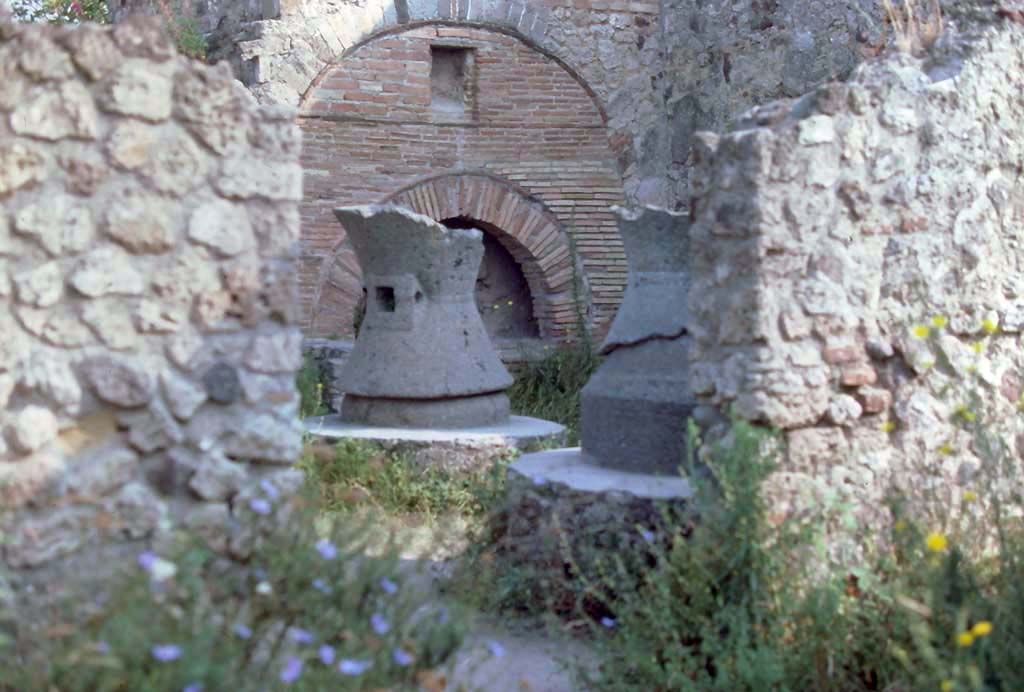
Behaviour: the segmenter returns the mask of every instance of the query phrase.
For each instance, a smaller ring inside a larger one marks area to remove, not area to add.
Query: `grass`
[[[373,507],[394,515],[417,515],[435,518],[454,515],[466,518],[481,518],[499,502],[504,493],[504,462],[500,462],[488,469],[469,471],[451,471],[431,466],[423,467],[416,464],[409,454],[387,452],[379,446],[355,440],[344,440],[334,445],[310,443],[299,465],[314,479],[320,491],[324,510],[330,512],[345,512],[358,508]]]
[[[525,365],[515,373],[515,382],[508,391],[512,409],[517,414],[535,417],[566,425],[568,446],[576,446],[579,442],[580,392],[600,364],[602,359],[595,354],[590,339],[578,339],[575,343],[555,348],[550,355],[538,362]]]

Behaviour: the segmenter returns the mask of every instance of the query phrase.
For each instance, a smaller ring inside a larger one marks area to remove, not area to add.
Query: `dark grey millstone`
[[[205,391],[212,401],[222,404],[230,404],[236,402],[241,396],[241,384],[237,368],[227,363],[220,362],[213,365],[204,373],[202,380]]]
[[[676,475],[684,456],[687,424],[697,404],[689,383],[687,320],[689,248],[689,222],[684,215],[653,208],[630,212],[616,208],[629,266],[629,276],[625,295],[602,349],[606,359],[581,392],[581,447],[588,460],[599,466],[638,473]]]
[[[481,232],[475,229],[451,229],[396,205],[336,208],[335,215],[343,225],[361,266],[368,296],[366,314],[356,341],[342,371],[342,420],[385,425],[401,424],[402,419],[416,420],[415,427],[464,427],[497,423],[509,417],[505,391],[513,381],[492,345],[475,303],[476,280],[484,251]]]

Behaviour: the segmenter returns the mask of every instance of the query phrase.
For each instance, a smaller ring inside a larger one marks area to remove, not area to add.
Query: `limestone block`
[[[158,140],[159,130],[152,125],[134,120],[123,120],[112,130],[107,142],[107,150],[113,163],[117,166],[130,170],[138,169],[149,160],[151,151]]]
[[[207,158],[187,132],[175,127],[171,132],[160,139],[150,151],[142,170],[154,190],[176,196],[183,196],[204,182],[209,166]]]
[[[161,373],[161,382],[165,400],[172,414],[177,418],[184,421],[190,419],[195,412],[208,398],[205,390],[190,380],[169,369]]]
[[[231,86],[234,78],[227,63],[222,63],[212,69],[194,69],[185,71],[177,76],[175,87],[175,112],[178,118],[186,123],[189,130],[201,141],[220,155],[245,142],[248,120],[238,95]]]
[[[98,499],[131,482],[135,477],[139,469],[139,458],[132,450],[116,445],[104,445],[89,451],[69,462],[67,481],[67,489],[75,495],[89,499]]]
[[[816,145],[834,142],[836,137],[834,122],[833,118],[827,115],[814,115],[799,122],[797,128],[799,143],[803,145]]]
[[[37,451],[50,443],[57,437],[58,427],[57,419],[49,409],[38,406],[30,405],[19,411],[11,416],[8,432],[8,438],[15,449],[23,454],[29,454]]]
[[[272,164],[255,157],[231,157],[224,160],[220,173],[214,180],[214,185],[219,192],[229,198],[238,199],[260,198],[277,201],[300,201],[302,197],[302,167],[298,164],[276,163]]]
[[[129,255],[114,247],[110,246],[95,249],[80,259],[70,277],[70,283],[80,294],[93,298],[108,295],[138,295],[144,291],[144,279],[134,267]]]
[[[86,88],[77,82],[66,82],[57,89],[50,85],[33,89],[21,104],[14,109],[10,117],[11,129],[18,134],[53,141],[69,138],[92,140],[99,135],[99,119],[92,96]]]
[[[155,387],[155,381],[149,370],[139,362],[102,355],[93,357],[83,362],[81,370],[87,382],[98,398],[107,403],[124,408],[133,408],[145,405],[152,399]]]
[[[220,404],[232,404],[240,398],[240,380],[238,369],[229,363],[223,362],[218,362],[213,364],[203,373],[202,382],[205,390],[211,400]]]
[[[172,446],[182,442],[185,438],[184,432],[167,409],[160,400],[155,400],[149,403],[148,408],[142,411],[125,413],[119,416],[119,422],[128,429],[128,440],[133,447],[144,454],[149,454]]]
[[[791,430],[786,433],[787,453],[787,470],[812,473],[824,470],[833,465],[843,463],[848,449],[848,441],[840,428],[819,427]]]
[[[196,471],[189,480],[189,487],[199,498],[210,501],[226,500],[238,493],[248,480],[249,476],[244,465],[232,462],[218,452],[212,452],[204,455],[199,459]]]
[[[91,524],[91,520],[96,514],[95,510],[78,507],[63,507],[37,517],[30,517],[16,524],[5,547],[5,560],[8,565],[16,568],[37,567],[78,550],[90,540],[96,533]],[[0,470],[0,478],[4,474]]]
[[[66,185],[72,191],[82,195],[89,196],[93,195],[108,178],[110,173],[110,167],[101,155],[91,150],[85,150],[77,153],[63,155],[58,157],[59,164],[66,175]]]
[[[172,110],[172,95],[173,85],[171,79],[159,72],[149,69],[144,62],[129,60],[122,65],[109,77],[105,80],[100,102],[101,107],[107,111],[128,116],[134,116],[152,122],[161,122],[170,117]]]
[[[76,26],[74,31],[68,32],[62,39],[64,44],[70,51],[72,60],[87,77],[94,81],[102,79],[112,72],[123,60],[109,33],[98,27],[88,23],[83,23]]]
[[[271,334],[261,335],[254,338],[246,357],[245,363],[247,367],[254,371],[262,373],[285,373],[298,371],[302,364],[302,345],[303,337],[300,331],[293,329],[288,331],[278,330]]]
[[[29,205],[18,211],[14,218],[14,227],[18,233],[34,237],[51,256],[58,256],[81,252],[89,246],[95,235],[95,225],[90,210],[77,202],[75,198],[65,195],[60,195],[42,202]]]
[[[827,411],[829,421],[836,425],[846,426],[851,424],[857,420],[863,412],[861,404],[854,398],[848,395],[839,395],[830,402],[828,412]]]
[[[22,457],[16,462],[0,461],[0,505],[6,509],[15,509],[24,505],[50,485],[62,477],[66,466],[60,454],[51,446],[28,456]]]
[[[186,326],[168,341],[166,348],[167,356],[173,364],[185,370],[189,370],[193,358],[202,346],[202,339],[194,328]]]
[[[126,350],[135,348],[139,342],[131,317],[127,312],[127,306],[119,301],[115,300],[96,300],[87,302],[82,306],[81,315],[82,319],[96,334],[99,339],[108,347],[115,350]]]
[[[169,33],[165,28],[161,18],[138,15],[133,15],[116,24],[113,33],[114,39],[119,49],[126,55],[159,63],[165,62],[178,55],[177,49]]]
[[[234,256],[255,245],[247,213],[243,206],[220,200],[215,200],[199,206],[190,216],[188,234],[190,239],[208,247],[223,256]]]
[[[222,442],[224,452],[228,457],[258,462],[285,464],[294,463],[301,453],[302,425],[298,419],[282,420],[270,415],[265,414],[250,417],[229,427],[225,432]]]
[[[10,374],[0,374],[0,410],[6,409],[15,386],[16,380],[14,376]],[[4,450],[0,450],[0,454],[2,454]]]
[[[67,356],[38,349],[22,360],[19,383],[24,390],[40,395],[59,408],[60,412],[69,417],[77,416],[80,412],[83,392]]]
[[[168,511],[166,503],[148,486],[139,482],[133,482],[126,485],[115,495],[104,501],[103,509],[115,518],[114,531],[120,536],[131,538],[143,538],[152,534],[166,518]]]
[[[63,294],[63,276],[59,263],[54,261],[43,264],[33,269],[16,274],[13,278],[13,282],[18,300],[24,304],[36,307],[49,307],[57,303]]]
[[[278,404],[292,401],[297,395],[294,379],[290,370],[287,375],[270,376],[258,374],[243,370],[240,374],[240,381],[246,404],[257,404],[265,402]]]
[[[176,240],[176,226],[169,204],[158,196],[143,194],[122,195],[117,203],[107,210],[105,231],[108,235],[131,252],[136,254],[149,253],[155,254],[165,252],[174,247]]]
[[[87,345],[95,341],[91,330],[81,322],[72,305],[61,303],[49,309],[38,309],[27,306],[17,306],[16,311],[19,321],[26,331],[49,344],[67,348],[74,348]]]
[[[8,261],[5,259],[0,259],[0,297],[7,297],[11,295],[11,284],[10,273],[8,267]]]
[[[152,300],[144,299],[139,304],[134,316],[134,323],[137,327],[139,332],[146,333],[168,334],[176,332],[188,323],[187,309],[182,307],[164,305]]]
[[[0,196],[12,192],[32,183],[41,182],[46,178],[48,161],[47,156],[38,148],[19,142],[7,143],[0,143]]]
[[[74,75],[75,69],[69,55],[60,47],[47,39],[23,42],[20,47],[18,62],[21,69],[26,75],[41,80],[59,80],[66,79]]]

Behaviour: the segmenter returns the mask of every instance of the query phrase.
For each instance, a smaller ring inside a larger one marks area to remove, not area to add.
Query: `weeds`
[[[453,471],[431,466],[419,466],[406,454],[392,454],[373,444],[347,439],[333,446],[317,445],[309,447],[300,464],[316,482],[326,511],[345,511],[362,506],[372,506],[391,514],[418,514],[433,517],[456,515],[468,518],[482,517],[497,504],[504,493],[504,464],[500,463],[487,470]]]
[[[405,580],[392,548],[385,557],[368,558],[363,554],[369,528],[350,521],[336,523],[329,535],[318,535],[314,529],[315,508],[308,503],[293,507],[295,520],[256,550],[247,568],[221,569],[222,562],[201,545],[190,540],[173,555],[138,554],[136,571],[110,589],[111,598],[82,626],[50,629],[48,638],[22,638],[4,652],[5,669],[0,691],[59,690],[67,692],[126,691],[234,690],[252,692],[287,686],[296,690],[348,690],[408,688],[427,679],[438,680],[440,668],[462,642],[462,617]]]
[[[323,399],[323,375],[314,358],[307,354],[303,357],[303,363],[296,375],[296,387],[300,396],[299,416],[304,419],[313,416],[325,415],[328,411],[326,403]]]

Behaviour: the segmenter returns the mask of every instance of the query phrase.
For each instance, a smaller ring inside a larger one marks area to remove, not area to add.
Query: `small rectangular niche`
[[[375,293],[378,309],[383,312],[395,312],[396,308],[395,293],[394,288],[389,286],[379,286],[375,288]]]
[[[431,46],[431,109],[435,114],[453,117],[463,117],[472,112],[474,49],[454,46]]]

